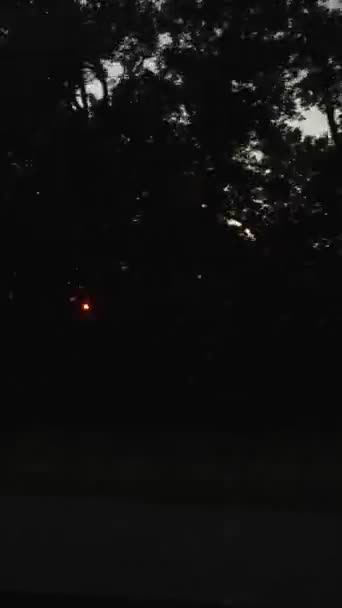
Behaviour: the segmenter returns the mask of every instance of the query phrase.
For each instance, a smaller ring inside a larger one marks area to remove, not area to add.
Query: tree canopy
[[[339,43],[342,33],[342,13],[317,0],[136,0],[3,0],[0,9],[0,62],[3,82],[0,108],[1,223],[3,239],[16,253],[8,265],[30,269],[21,271],[30,286],[39,283],[37,266],[49,265],[47,293],[54,294],[51,284],[84,286],[89,279],[99,301],[106,284],[115,285],[115,317],[160,318],[177,328],[186,319],[209,319],[207,329],[202,325],[200,342],[204,359],[223,349],[225,327],[242,328],[248,337],[264,322],[281,331],[292,314],[302,323],[305,310],[313,308],[306,289],[304,309],[296,304],[291,285],[328,287],[322,267],[337,269],[340,251],[342,186],[340,169],[342,117],[341,92],[342,57]],[[317,107],[327,117],[328,131],[324,136],[304,136],[299,124],[304,111]],[[81,257],[87,279],[81,280],[77,274]],[[317,304],[316,324],[323,323]],[[9,279],[12,309],[14,288]],[[101,301],[113,302],[106,292]],[[28,242],[23,255],[18,252]]]

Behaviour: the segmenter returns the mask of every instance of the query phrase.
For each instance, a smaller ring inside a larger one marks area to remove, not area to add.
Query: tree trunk
[[[335,118],[335,109],[333,106],[332,102],[327,100],[325,103],[328,122],[330,131],[331,137],[337,149],[339,147],[340,143],[340,137],[337,124]]]
[[[103,90],[104,98],[103,96],[103,100],[106,107],[109,103],[109,99],[108,84],[105,76],[103,76],[100,80]]]
[[[335,148],[329,163],[331,174],[330,184],[327,184],[327,188],[331,191],[329,207],[329,221],[331,228],[331,232],[334,234],[340,233],[342,229],[342,205],[341,196],[339,190],[340,183],[339,172],[339,168],[341,157],[342,148],[341,144],[342,142],[335,116],[335,109],[331,99],[325,99],[325,103],[326,111],[331,137],[334,144]]]
[[[87,115],[88,117],[88,102],[84,79],[82,74],[80,85],[80,90],[83,108]]]

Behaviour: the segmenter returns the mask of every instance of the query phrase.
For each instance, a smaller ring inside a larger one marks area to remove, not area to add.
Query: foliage
[[[232,288],[237,289],[247,266],[247,277],[261,276],[267,260],[294,260],[303,267],[309,258],[314,261],[322,244],[335,242],[340,233],[340,134],[342,113],[340,91],[342,60],[339,42],[342,22],[339,11],[330,11],[318,0],[238,0],[127,1],[25,0],[1,2],[0,61],[5,86],[0,102],[2,227],[6,239],[20,243],[26,240],[62,243],[91,250],[105,248],[120,260],[128,259],[145,279],[152,267],[158,284],[164,272],[174,277],[181,266],[191,279],[205,272],[214,278],[221,267],[225,278],[224,299]],[[292,127],[302,110],[317,106],[329,117],[330,137],[304,138],[299,128]],[[114,64],[122,66],[114,82],[110,72]],[[90,83],[96,79],[102,92],[95,96]],[[176,292],[186,289],[180,280]]]

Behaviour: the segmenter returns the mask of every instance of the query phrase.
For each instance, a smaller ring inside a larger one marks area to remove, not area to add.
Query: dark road
[[[223,512],[195,512],[191,509],[162,508],[143,505],[117,504],[110,499],[45,497],[0,497],[1,522],[0,527],[0,586],[4,589],[27,591],[78,593],[100,595],[167,598],[206,600],[218,600],[222,599],[224,567],[222,559],[223,537]]]
[[[1,450],[0,537],[0,591],[68,594],[149,600],[153,599],[202,602],[214,606],[225,600],[235,606],[323,606],[341,603],[340,579],[342,534],[340,469],[341,457],[339,435],[285,436],[278,434],[252,438],[225,434],[121,433],[45,431],[4,434]]]
[[[340,603],[342,594],[340,590],[342,519],[302,513],[252,511],[208,510],[117,503],[112,499],[44,497],[0,497],[0,587],[5,590],[53,593],[58,592],[99,596],[188,600],[216,604],[225,600],[233,605],[320,606]]]

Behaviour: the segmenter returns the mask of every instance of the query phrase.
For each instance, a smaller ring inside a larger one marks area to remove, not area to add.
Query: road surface
[[[216,603],[229,602],[233,605],[318,606],[339,605],[342,599],[340,576],[342,568],[342,517],[304,513],[218,509],[197,509],[193,507],[172,507],[118,502],[111,498],[33,497],[1,496],[0,504],[0,590],[9,590],[52,593],[57,592],[133,598],[162,598]]]

